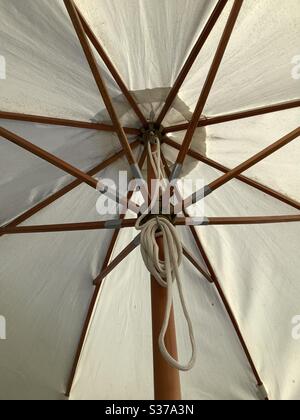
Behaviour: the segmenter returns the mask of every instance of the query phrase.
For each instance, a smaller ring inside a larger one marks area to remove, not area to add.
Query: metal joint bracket
[[[133,243],[134,246],[139,246],[140,244],[141,236],[140,234],[134,238]]]
[[[106,222],[105,221],[104,227],[105,225],[105,229],[119,229],[122,225],[122,220],[118,219],[114,220],[110,220]]]
[[[212,192],[211,188],[208,186],[206,186],[200,190],[196,191],[198,192],[193,193],[192,198],[192,203],[194,204],[211,194]]]
[[[209,224],[209,219],[206,217],[188,217],[190,218],[186,218],[186,225],[195,226],[208,226]]]
[[[162,126],[156,127],[154,123],[150,123],[148,129],[143,129],[142,131],[142,135],[140,138],[143,144],[146,145],[149,143],[152,144],[156,144],[157,138],[162,144],[164,138],[163,133],[164,129]]]
[[[182,164],[175,164],[174,169],[173,167],[172,173],[170,179],[172,181],[178,179],[180,176],[180,174],[182,170]]]

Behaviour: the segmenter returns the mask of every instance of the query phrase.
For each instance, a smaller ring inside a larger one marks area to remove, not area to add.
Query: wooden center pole
[[[159,349],[158,342],[160,333],[164,318],[167,299],[167,290],[159,285],[155,278],[151,275],[151,290],[152,312],[152,325],[153,347],[154,384],[154,394],[155,400],[181,400],[181,392],[179,371],[168,364],[162,356]],[[172,308],[170,320],[165,339],[167,349],[174,359],[178,360],[175,320],[173,308]],[[151,191],[151,180],[156,178],[153,171],[149,157],[148,158],[147,166],[148,168],[148,183],[149,191]],[[159,247],[160,259],[164,259],[163,242],[162,238],[157,239]],[[152,147],[152,152],[155,152],[155,144]]]

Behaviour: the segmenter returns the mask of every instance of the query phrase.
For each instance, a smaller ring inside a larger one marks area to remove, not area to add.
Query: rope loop
[[[194,366],[196,358],[196,347],[192,323],[187,308],[180,279],[179,268],[182,262],[183,252],[182,245],[176,229],[169,219],[161,215],[151,217],[147,214],[142,216],[137,220],[136,229],[141,231],[141,251],[144,262],[148,270],[156,280],[160,286],[167,289],[167,300],[164,319],[159,338],[159,349],[166,362],[176,369],[183,371],[188,371]],[[166,347],[165,342],[165,338],[169,324],[174,296],[174,286],[175,280],[178,288],[181,305],[188,327],[192,353],[188,364],[181,364],[171,356]],[[161,158],[161,146],[159,138],[156,137],[154,143],[157,146],[155,152],[152,151],[150,140],[148,143],[148,154],[149,160],[156,178],[159,181],[165,179],[165,173]],[[160,249],[157,240],[158,235],[162,235],[163,247],[163,260],[160,259]]]
[[[189,371],[194,365],[196,357],[196,349],[194,334],[191,320],[187,308],[183,293],[179,272],[179,268],[182,262],[183,252],[182,245],[175,227],[166,217],[159,215],[150,219],[143,223],[144,219],[147,215],[143,215],[137,220],[136,229],[141,231],[141,251],[144,262],[148,270],[154,277],[161,287],[167,288],[167,301],[164,319],[159,339],[159,348],[164,359],[173,367],[182,371]],[[187,364],[181,364],[171,356],[166,347],[165,343],[165,339],[170,319],[173,302],[173,289],[175,280],[177,285],[181,304],[188,327],[192,351],[191,358]],[[159,246],[157,242],[157,235],[162,234],[164,257],[163,261],[159,258]]]

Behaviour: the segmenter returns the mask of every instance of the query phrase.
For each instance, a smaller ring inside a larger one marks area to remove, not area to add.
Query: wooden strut
[[[257,387],[263,386],[263,383],[261,379],[259,374],[246,343],[236,318],[230,305],[218,279],[211,263],[200,239],[198,232],[194,226],[190,226],[191,232],[193,236],[194,240],[199,252],[205,263],[211,278],[221,299],[225,309],[228,315],[234,329],[236,333],[242,348],[250,366],[254,376],[257,382]],[[162,159],[167,175],[170,171],[165,157],[162,153]],[[184,213],[185,217],[189,217],[188,213],[185,210]]]
[[[46,233],[63,232],[88,231],[91,230],[99,230],[116,229],[116,227],[125,228],[134,227],[137,219],[125,219],[121,221],[118,219],[112,219],[114,220],[103,221],[89,222],[75,223],[57,224],[43,225],[2,227],[0,229],[0,235],[7,234],[5,235],[20,234]]]
[[[137,219],[125,219],[120,221],[119,219],[112,219],[114,220],[90,222],[43,225],[0,227],[0,236],[6,235],[21,234],[47,233],[62,232],[87,231],[92,230],[102,230],[134,227]],[[200,221],[195,217],[177,217],[175,224],[178,226],[205,226],[228,225],[243,225],[266,224],[293,223],[300,222],[300,214],[298,215],[263,216],[245,217],[214,217],[204,218]]]
[[[184,207],[185,209],[191,205],[196,203],[200,199],[208,195],[228,182],[247,170],[282,148],[300,136],[300,126],[285,136],[244,162],[217,179],[204,188],[204,191],[199,191],[195,193],[189,197],[184,201]]]
[[[158,126],[161,125],[164,119],[171,107],[180,89],[196,59],[197,58],[219,18],[222,12],[228,1],[229,0],[219,0],[211,15],[193,48],[178,77],[166,100],[165,104],[162,109],[160,113],[156,123]]]
[[[199,263],[192,255],[187,249],[187,248],[183,246],[183,254],[187,259],[187,260],[191,262],[191,263],[209,283],[213,283],[213,280],[209,274],[203,269]]]
[[[193,137],[198,125],[198,123],[203,111],[217,75],[219,69],[234,28],[243,4],[243,0],[235,0],[222,36],[219,44],[212,64],[202,90],[184,139],[175,164],[171,177],[172,180],[179,177],[184,161],[190,147]]]
[[[58,191],[45,199],[10,222],[4,226],[7,227],[13,227],[17,226],[30,218],[62,197],[82,184],[82,181],[78,180],[75,180]],[[124,149],[104,161],[95,167],[86,174],[93,176],[100,172],[116,161],[124,156]],[[137,141],[131,144],[134,150],[141,142]],[[4,234],[0,234],[0,238],[1,236]]]
[[[89,328],[97,302],[99,294],[101,289],[102,283],[99,283],[96,287],[94,291],[91,299],[86,317],[83,325],[81,334],[72,365],[71,371],[69,377],[66,390],[65,396],[69,399],[71,393],[77,369],[80,359]],[[103,271],[108,265],[112,255],[119,233],[120,229],[116,229],[114,233],[107,252],[104,262],[102,266]]]
[[[204,276],[210,283],[214,281],[211,277],[194,257],[189,253],[187,249],[183,246],[183,252],[186,257],[194,266],[200,273],[203,277]],[[171,173],[167,161],[163,152],[161,152],[161,159],[163,167],[167,176],[169,177]],[[193,225],[189,225],[189,228],[193,236],[197,235],[195,227]],[[184,216],[188,218],[188,215],[185,211]]]
[[[93,282],[94,285],[97,286],[102,283],[103,279],[109,275],[128,255],[140,245],[140,234],[139,234],[124,248],[122,252],[120,252],[116,258],[105,268],[101,272],[96,278]]]
[[[62,170],[66,172],[95,189],[98,190],[102,189],[106,191],[106,186],[99,181],[88,174],[73,166],[61,159],[37,146],[16,134],[9,131],[2,127],[0,127],[0,136],[22,148],[53,165]],[[117,201],[118,204],[127,204],[119,201],[120,199],[119,194],[114,195],[107,191],[107,196],[113,200]],[[128,201],[128,205],[131,210],[136,213],[136,206],[129,202]]]
[[[287,102],[251,109],[245,111],[241,111],[229,114],[221,115],[213,117],[201,118],[198,123],[198,127],[204,127],[234,121],[253,117],[281,111],[295,108],[300,107],[300,99]],[[164,133],[169,133],[183,131],[187,130],[189,126],[189,123],[181,124],[164,128]]]
[[[235,178],[240,181],[280,201],[300,211],[300,203],[297,201],[290,198],[285,195],[278,192],[254,180],[243,175],[237,175]],[[221,172],[225,173],[229,173],[231,169],[209,158],[202,155],[194,150],[190,149],[188,153],[189,156],[203,163],[216,169]],[[180,150],[180,145],[169,138],[165,136],[164,143],[173,148]]]
[[[197,240],[196,240],[198,248],[203,258],[206,263],[208,269],[213,280],[218,293],[222,301],[227,313],[236,333],[240,343],[244,351],[246,357],[251,368],[257,383],[257,387],[264,386],[263,382],[257,369],[248,347],[242,333],[241,329],[228,300],[219,281],[214,269],[206,252],[200,239],[197,233]],[[266,400],[269,400],[269,397],[266,397]]]
[[[120,142],[124,150],[134,178],[141,178],[141,174],[129,143],[116,112],[105,83],[102,77],[96,60],[81,21],[78,14],[73,0],[63,0],[70,17],[86,58],[90,67],[92,73],[101,96],[114,126]]]
[[[100,131],[109,132],[115,132],[115,127],[111,125],[100,123],[89,122],[73,120],[41,116],[26,114],[15,113],[0,111],[0,118],[8,120],[30,122],[40,124],[78,128]],[[142,132],[138,129],[134,128],[124,127],[124,131],[128,134],[133,135],[138,135]]]
[[[0,136],[33,154],[41,158],[49,163],[66,172],[96,189],[98,184],[98,181],[89,175],[74,167],[61,159],[46,151],[37,146],[18,135],[0,126]]]
[[[116,82],[130,105],[144,127],[148,126],[148,122],[138,106],[134,98],[126,86],[122,78],[118,72],[116,68],[109,57],[100,43],[99,39],[98,39],[85,18],[84,17],[77,6],[75,6],[83,27],[88,37],[96,50],[100,56]]]
[[[104,275],[100,282],[98,281],[91,299],[86,317],[83,326],[79,341],[74,358],[67,386],[66,392],[66,396],[69,397],[71,392],[77,369],[78,365],[83,349],[85,341],[92,318],[104,278]],[[114,232],[109,246],[107,252],[99,277],[107,270],[117,241],[119,236],[120,228],[117,228]],[[139,165],[142,170],[147,154],[147,150],[145,147],[139,161]],[[133,193],[132,191],[128,194],[127,198],[129,201],[132,197]],[[121,214],[120,218],[122,221],[125,217],[125,214]],[[107,271],[106,275],[109,273]]]
[[[290,215],[268,216],[241,217],[212,217],[204,218],[203,226],[230,225],[245,225],[268,224],[291,223],[300,222],[300,214],[296,215]],[[196,218],[190,217],[192,218],[186,218],[186,224],[193,224],[193,220]],[[195,219],[194,225],[199,227],[199,223]],[[181,220],[178,222],[181,223]]]

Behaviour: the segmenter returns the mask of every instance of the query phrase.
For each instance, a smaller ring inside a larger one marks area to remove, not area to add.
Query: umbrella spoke
[[[244,183],[271,196],[276,199],[298,210],[300,210],[300,203],[292,199],[285,195],[280,193],[275,190],[249,178],[243,175],[237,175],[235,178]],[[202,155],[194,150],[190,149],[188,155],[220,171],[221,172],[226,173],[230,172],[230,169],[223,165],[213,160]],[[165,137],[164,142],[168,145],[178,150],[180,149],[180,145],[167,137]]]
[[[8,112],[0,111],[0,118],[9,120],[29,122],[40,124],[71,127],[78,128],[109,132],[115,132],[115,127],[111,125],[101,123],[97,123],[80,121],[65,119],[49,117],[33,115],[26,114],[12,113]],[[127,134],[139,135],[141,130],[133,128],[125,127],[124,130]]]
[[[98,298],[102,283],[103,282],[99,282],[96,286],[92,297],[81,334],[72,366],[72,369],[69,378],[66,392],[66,396],[69,397],[71,392],[75,376],[80,358],[84,345],[86,337]],[[108,267],[110,261],[117,241],[120,233],[120,228],[117,228],[114,232],[105,257],[104,262],[102,265],[101,273]],[[139,163],[141,170],[146,159],[147,153],[147,149],[145,146],[140,158]],[[132,198],[133,193],[134,192],[130,191],[127,196],[128,201]],[[123,220],[125,217],[125,213],[120,216],[120,220]]]
[[[160,125],[163,121],[165,117],[170,109],[177,95],[189,72],[195,61],[202,49],[205,43],[218,20],[228,0],[219,0],[217,4],[199,37],[190,54],[181,71],[175,83],[166,100],[166,102],[157,120],[157,124]]]
[[[179,177],[186,156],[192,141],[193,137],[198,125],[199,120],[201,116],[212,88],[229,42],[243,3],[243,0],[235,0],[224,31],[216,52],[215,56],[204,85],[197,104],[186,134],[177,158],[173,171],[171,175],[171,179],[175,179]]]
[[[22,214],[5,226],[10,227],[16,226],[22,223],[30,218],[37,213],[68,193],[76,188],[83,183],[79,180],[75,180],[47,198]],[[116,161],[124,156],[124,149],[104,161],[91,170],[87,174],[91,176],[95,175],[109,166]],[[132,148],[136,148],[140,143],[137,141],[131,144]],[[0,238],[2,235],[0,233]]]
[[[211,277],[208,274],[200,265],[189,252],[186,248],[183,248],[183,252],[184,254],[195,267],[209,282],[213,281]],[[161,157],[162,163],[163,166],[167,176],[170,176],[170,170],[166,159],[163,153],[161,153]],[[195,240],[196,244],[196,245],[199,250],[200,251],[197,240],[197,233],[195,228],[193,225],[189,225],[189,228]],[[184,210],[184,216],[188,218],[188,215]]]
[[[265,392],[265,388],[256,367],[246,343],[236,318],[218,279],[208,256],[204,248],[197,231],[195,226],[189,225],[197,247],[205,263],[210,276],[210,281],[212,281],[215,286],[233,326],[246,357],[251,368],[257,383],[258,388]],[[163,153],[162,155],[162,159],[167,175],[171,172],[168,166],[167,161]],[[185,217],[188,217],[188,214],[186,210],[184,212]],[[270,399],[267,396],[266,400]]]
[[[59,158],[33,144],[21,137],[16,134],[9,131],[2,127],[0,127],[0,136],[15,144],[24,149],[48,162],[62,170],[79,179],[96,189],[98,184],[98,181],[80,170],[76,168]]]
[[[40,233],[63,232],[80,231],[99,230],[134,227],[136,223],[136,219],[126,219],[122,220],[118,219],[112,219],[114,220],[91,222],[75,223],[61,224],[43,225],[8,227],[0,227],[0,234],[21,234]]]
[[[242,225],[265,224],[292,223],[300,222],[300,214],[296,215],[291,215],[269,216],[263,216],[241,217],[198,217],[186,217],[186,225],[200,226],[231,225]],[[182,222],[182,218],[180,218],[180,225]]]
[[[95,286],[99,286],[104,279],[106,277],[125,259],[128,255],[140,245],[140,233],[139,235],[135,237],[133,241],[113,260],[96,278],[93,283]]]
[[[15,144],[24,149],[37,156],[60,169],[66,172],[90,186],[101,192],[101,188],[106,195],[118,204],[126,205],[127,204],[120,198],[118,190],[115,194],[108,192],[105,185],[101,185],[101,181],[96,180],[96,179],[71,165],[63,160],[48,152],[33,144],[21,137],[7,130],[0,126],[0,136]],[[136,213],[136,206],[129,204],[130,209]]]
[[[134,98],[126,86],[122,78],[114,65],[102,46],[99,40],[82,14],[77,6],[75,6],[83,27],[88,37],[96,50],[109,70],[117,84],[129,103],[142,124],[145,126],[147,125],[147,121],[145,117],[138,106]]]
[[[233,326],[246,357],[251,368],[257,383],[258,388],[265,390],[264,384],[256,367],[253,359],[251,355],[248,347],[244,338],[238,322],[236,318],[229,302],[226,296],[220,283],[213,267],[200,239],[198,235],[198,241],[200,251],[203,258],[206,263],[208,269],[212,278],[218,293],[223,303],[225,309]],[[266,399],[269,400],[268,396]]]
[[[198,127],[202,127],[239,120],[243,119],[267,114],[300,107],[300,100],[295,100],[293,101],[285,102],[268,106],[251,109],[245,111],[241,111],[229,114],[221,115],[213,117],[204,118],[200,119],[198,123]],[[189,125],[187,122],[186,124],[182,124],[168,127],[164,129],[164,133],[169,133],[173,132],[184,131],[188,129]]]
[[[247,170],[282,148],[300,136],[300,129],[299,127],[276,142],[266,148],[246,161],[219,178],[214,181],[205,187],[201,190],[196,192],[186,199],[184,204],[184,208],[186,208],[193,204],[197,203],[200,200],[225,184]]]
[[[201,266],[187,249],[183,246],[183,254],[200,273],[208,282],[212,283],[213,281],[211,277]]]
[[[77,369],[79,362],[83,349],[86,338],[94,312],[98,299],[102,284],[102,282],[98,282],[93,293],[88,310],[81,334],[79,342],[74,359],[68,383],[66,394],[65,392],[66,397],[70,397],[71,392]],[[119,234],[119,228],[114,233],[107,252],[102,268],[101,272],[105,270],[108,266],[110,260]]]
[[[132,173],[135,178],[141,179],[143,178],[140,170],[132,152],[131,148],[123,128],[118,117],[111,99],[106,85],[100,73],[100,71],[82,24],[78,14],[73,0],[64,0],[64,3],[68,12],[81,45],[93,75],[97,86],[102,97],[104,103],[112,121],[118,136],[120,142],[125,151],[126,156],[131,168]]]
[[[84,345],[86,338],[90,325],[94,312],[98,299],[99,294],[101,287],[101,282],[96,287],[93,293],[89,306],[84,324],[82,330],[76,352],[73,362],[71,372],[69,378],[65,395],[69,399],[72,388],[75,376]],[[119,234],[119,230],[116,230],[114,233],[107,252],[104,262],[102,266],[103,271],[108,265],[110,260]]]

